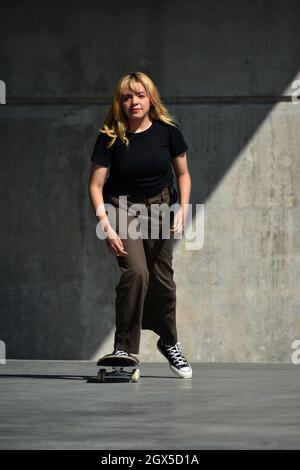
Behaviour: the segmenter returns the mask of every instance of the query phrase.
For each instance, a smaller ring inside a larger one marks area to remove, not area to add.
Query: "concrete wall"
[[[189,146],[188,157],[192,183],[191,203],[205,203],[205,237],[203,250],[187,251],[185,241],[177,241],[174,256],[179,339],[188,358],[193,361],[290,361],[292,341],[300,337],[299,256],[299,189],[300,185],[299,148],[300,105],[291,104],[292,83],[299,75],[300,34],[299,23],[300,3],[295,1],[147,1],[115,1],[0,2],[4,20],[0,31],[1,79],[6,82],[7,104],[0,107],[2,173],[1,178],[1,340],[6,341],[7,358],[54,359],[92,359],[111,350],[113,345],[115,288],[120,275],[116,261],[95,234],[95,219],[88,197],[89,160],[98,129],[106,112],[116,81],[129,70],[143,70],[152,77],[171,113],[176,114]],[[164,361],[155,348],[156,335],[143,331],[140,358],[145,361]]]

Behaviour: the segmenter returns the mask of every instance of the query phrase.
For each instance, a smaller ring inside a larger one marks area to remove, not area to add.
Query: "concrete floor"
[[[170,370],[167,363],[141,363],[141,378],[139,383],[96,383],[97,368],[92,361],[32,361],[8,360],[6,365],[0,365],[0,449],[233,449],[300,449],[300,443],[299,370],[296,366],[285,364],[261,364],[193,363],[194,376],[190,381],[176,377]]]

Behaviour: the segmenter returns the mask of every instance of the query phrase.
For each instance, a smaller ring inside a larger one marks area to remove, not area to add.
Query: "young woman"
[[[168,359],[171,370],[183,378],[192,378],[192,368],[180,349],[177,339],[176,318],[176,285],[173,278],[174,271],[172,267],[174,234],[183,232],[185,226],[191,187],[191,179],[188,169],[186,153],[188,147],[177,124],[161,101],[158,90],[151,79],[141,71],[125,75],[118,81],[111,106],[96,141],[91,158],[92,163],[89,185],[89,193],[92,205],[106,235],[105,242],[110,253],[115,256],[122,275],[116,288],[115,308],[116,312],[116,327],[113,354],[132,355],[139,353],[141,329],[149,329],[158,334],[157,349]],[[174,211],[169,210],[171,222],[167,238],[162,231],[162,217],[159,213],[158,222],[159,237],[151,237],[151,224],[153,220],[152,205],[168,208],[178,200],[178,195],[174,186],[172,165],[176,174],[179,192],[179,209],[174,216]],[[142,203],[145,208],[139,221],[150,222],[149,231],[141,237],[125,236],[120,231],[125,216],[126,229],[136,218],[136,212],[130,210]],[[116,216],[114,229],[105,207],[106,202],[113,206]]]

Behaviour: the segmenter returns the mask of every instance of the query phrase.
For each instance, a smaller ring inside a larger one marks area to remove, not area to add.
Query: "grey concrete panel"
[[[121,75],[132,70],[142,70],[149,74],[157,84],[163,97],[190,97],[291,95],[291,82],[299,76],[299,49],[300,41],[298,20],[300,12],[300,3],[296,0],[275,1],[245,0],[194,1],[170,0],[143,0],[112,2],[95,0],[86,2],[74,1],[57,1],[29,2],[5,0],[1,2],[2,21],[0,35],[1,65],[1,79],[7,83],[7,96],[13,99],[47,97],[76,98],[100,96],[109,99],[112,93],[112,88]]]
[[[189,146],[188,159],[192,182],[191,204],[205,203],[205,232],[203,249],[196,251],[186,250],[186,241],[177,241],[174,256],[179,339],[189,359],[195,361],[215,361],[290,362],[292,341],[299,337],[299,300],[298,283],[300,267],[299,260],[299,143],[300,106],[282,103],[273,108],[268,105],[194,105],[168,108],[177,115]],[[111,351],[114,326],[114,290],[120,275],[116,261],[96,235],[96,221],[88,197],[89,158],[106,108],[99,106],[6,106],[1,108],[1,126],[3,130],[2,155],[6,155],[5,172],[1,174],[1,211],[2,217],[1,240],[1,340],[6,342],[8,358],[59,359],[89,359]],[[156,335],[144,331],[141,345],[141,358],[146,361],[162,361],[155,347]]]

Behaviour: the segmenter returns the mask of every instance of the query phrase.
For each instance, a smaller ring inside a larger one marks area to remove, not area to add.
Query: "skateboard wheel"
[[[139,369],[135,369],[137,370],[134,370],[131,377],[131,381],[135,383],[137,383],[138,382],[140,377],[140,373]]]
[[[97,378],[99,382],[105,382],[105,371],[106,373],[105,369],[100,369],[98,373]]]

